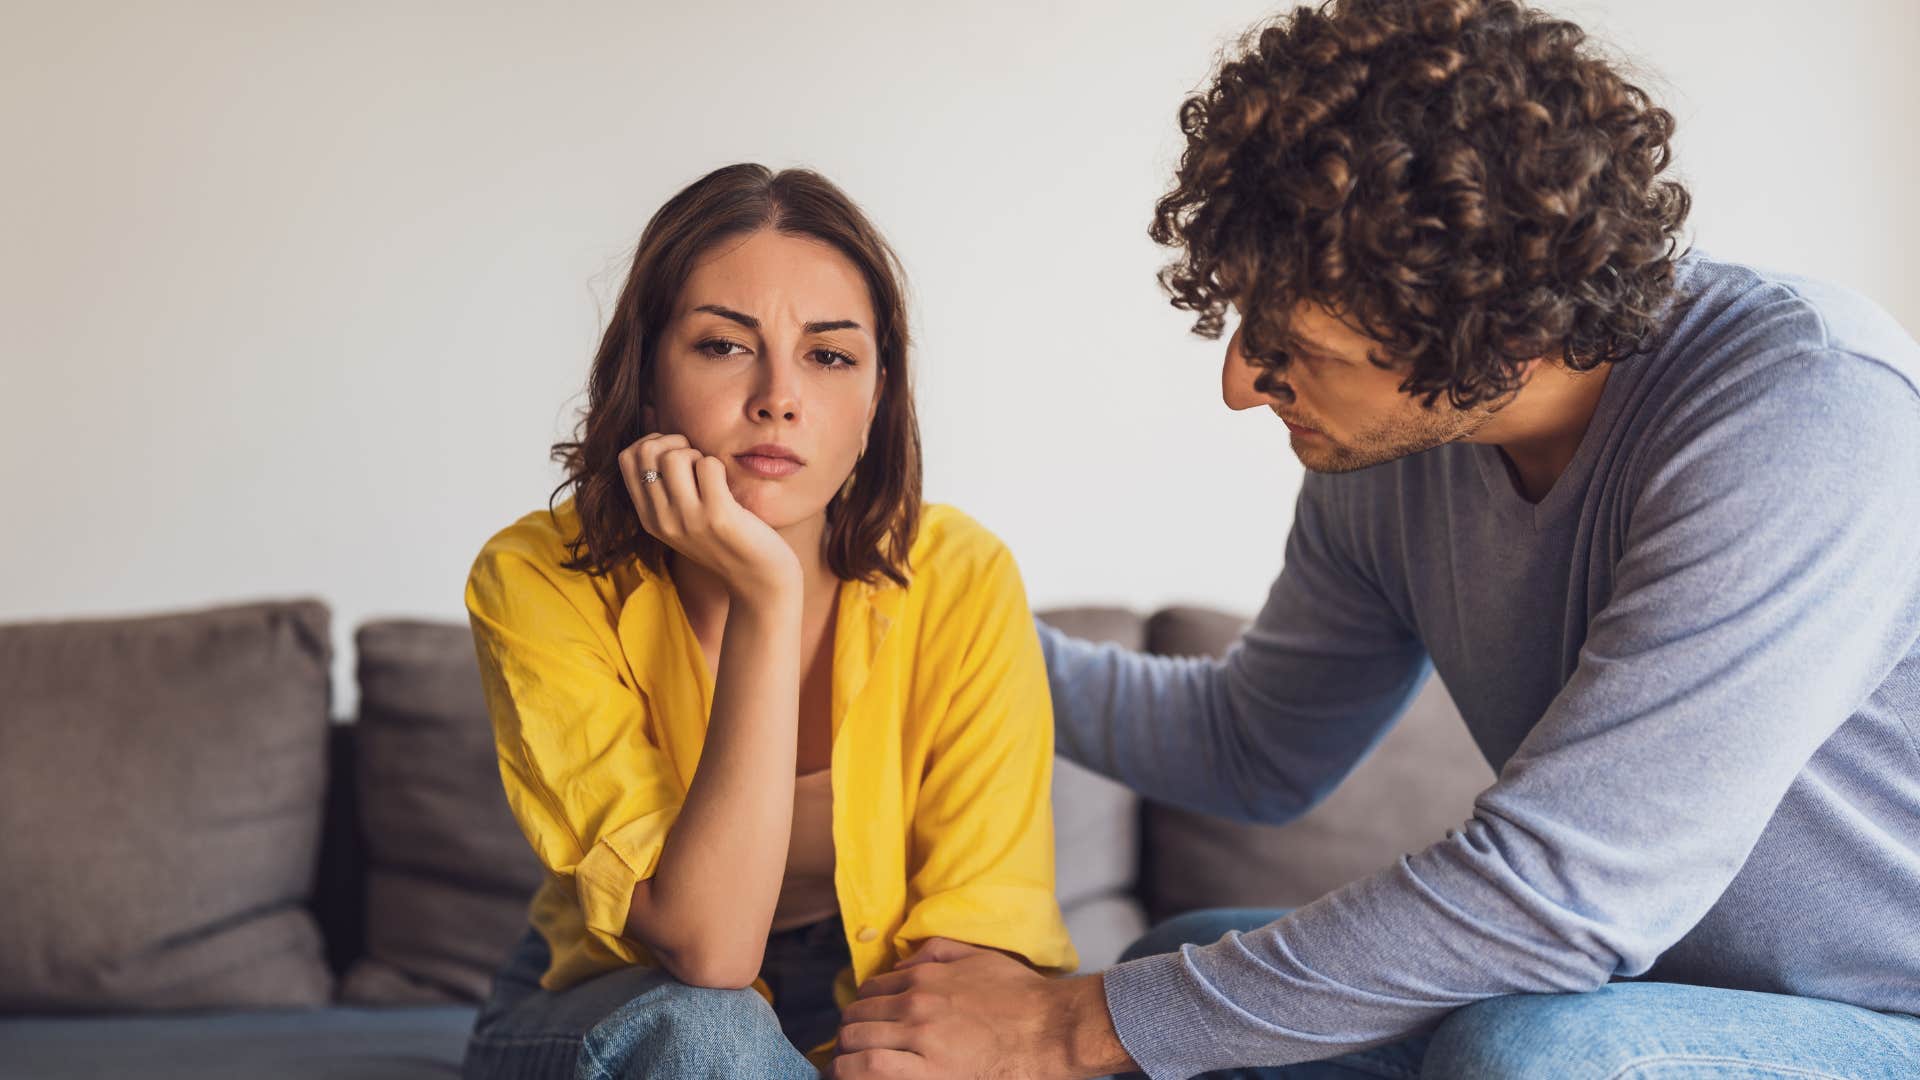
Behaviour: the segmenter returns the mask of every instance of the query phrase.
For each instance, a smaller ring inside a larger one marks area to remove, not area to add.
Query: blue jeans
[[[1331,1059],[1278,1067],[1228,1070],[1204,1074],[1210,1080],[1496,1080],[1691,1080],[1739,1078],[1792,1078],[1796,1080],[1907,1080],[1920,1076],[1920,1017],[1874,1011],[1831,1001],[1728,989],[1662,983],[1616,982],[1589,993],[1517,995],[1488,999],[1456,1010],[1428,1034]],[[1285,915],[1281,909],[1218,909],[1188,913],[1157,925],[1125,952],[1123,960],[1177,950],[1183,944],[1210,944],[1230,930],[1248,931]]]
[[[496,975],[492,991],[475,1020],[462,1067],[463,1080],[641,1080],[645,1078],[818,1080],[818,1073],[789,1037],[824,1040],[835,1034],[838,1012],[830,1003],[830,981],[846,951],[838,918],[813,926],[775,934],[769,942],[767,967],[762,970],[777,1000],[790,1004],[778,1012],[753,989],[726,990],[688,986],[658,967],[633,967],[609,972],[556,992],[537,986],[551,956],[543,937],[530,928]],[[821,992],[829,994],[826,1012],[818,1006]]]

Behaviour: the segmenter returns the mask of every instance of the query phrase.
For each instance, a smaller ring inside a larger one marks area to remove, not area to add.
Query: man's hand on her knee
[[[843,1015],[838,1055],[829,1074],[837,1080],[912,1080],[953,1077],[981,1080],[1049,1080],[1100,1076],[1133,1066],[1112,1029],[1099,976],[1050,980],[1000,951],[937,938],[931,939],[893,971],[868,980]]]

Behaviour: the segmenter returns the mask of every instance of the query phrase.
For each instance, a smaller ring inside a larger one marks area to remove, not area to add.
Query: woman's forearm
[[[625,934],[647,945],[662,965],[683,981],[702,986],[745,987],[757,976],[784,874],[793,809],[800,671],[802,597],[798,588],[731,600],[726,621],[707,736],[687,797],[667,838],[654,875],[635,886]]]

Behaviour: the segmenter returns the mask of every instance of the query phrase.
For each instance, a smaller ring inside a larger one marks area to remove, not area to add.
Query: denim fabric
[[[497,974],[489,1000],[481,1007],[468,1042],[462,1073],[467,1080],[639,1080],[652,1077],[718,1080],[749,1076],[771,1080],[815,1080],[819,1074],[785,1033],[788,1027],[805,1039],[827,1024],[822,1041],[833,1036],[838,1009],[829,1023],[819,1004],[819,984],[824,976],[830,1006],[832,978],[844,961],[845,944],[836,919],[771,936],[765,975],[785,1007],[778,1013],[755,990],[722,990],[686,985],[659,968],[637,967],[608,973],[557,992],[537,986],[551,956],[543,938],[530,928]]]
[[[1517,995],[1487,999],[1454,1011],[1428,1034],[1325,1060],[1268,1068],[1224,1070],[1203,1074],[1210,1080],[1517,1080],[1525,1077],[1561,1080],[1730,1080],[1737,1078],[1791,1078],[1795,1080],[1905,1080],[1920,1076],[1920,1018],[1816,999],[1692,985],[1621,981],[1584,994]],[[1176,951],[1183,944],[1211,944],[1229,931],[1247,931],[1285,915],[1281,909],[1218,909],[1188,913],[1156,926],[1129,948],[1123,959]]]

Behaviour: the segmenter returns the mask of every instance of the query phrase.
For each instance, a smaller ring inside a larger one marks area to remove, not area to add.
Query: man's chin
[[[1380,452],[1369,454],[1345,447],[1328,445],[1322,437],[1316,441],[1318,445],[1302,445],[1302,440],[1295,436],[1291,444],[1296,457],[1307,471],[1325,474],[1338,474],[1356,471],[1384,463],[1407,455],[1403,453]]]

